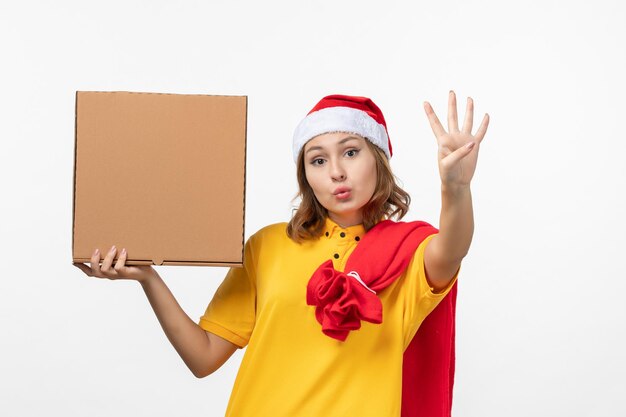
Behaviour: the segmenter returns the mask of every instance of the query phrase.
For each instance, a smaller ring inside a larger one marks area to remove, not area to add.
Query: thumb
[[[476,144],[475,142],[468,142],[468,143],[446,156],[442,161],[443,164],[447,166],[451,166],[455,164],[472,152]]]
[[[74,267],[75,266],[87,275],[90,276],[92,276],[92,271],[90,267],[88,267],[82,263],[73,263]]]

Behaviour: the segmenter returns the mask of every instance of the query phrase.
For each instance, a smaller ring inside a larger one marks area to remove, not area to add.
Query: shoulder
[[[251,236],[250,239],[257,239],[268,238],[283,237],[288,238],[286,231],[288,223],[286,222],[279,222],[281,223],[276,223],[265,226],[260,229]]]
[[[283,222],[268,225],[263,227],[250,236],[248,243],[254,246],[266,245],[271,243],[276,244],[284,243],[290,240],[286,232],[288,223]]]
[[[282,222],[265,226],[260,229],[250,236],[246,243],[246,249],[253,258],[260,259],[272,258],[279,254],[283,256],[289,256],[298,250],[298,244],[291,240],[287,234],[287,227],[288,223]]]

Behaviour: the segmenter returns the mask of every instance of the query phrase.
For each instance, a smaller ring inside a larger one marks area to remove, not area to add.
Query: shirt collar
[[[337,237],[349,238],[357,240],[357,241],[361,239],[366,232],[363,224],[360,224],[344,228],[339,225],[327,217],[325,221],[325,227],[324,231],[323,236],[328,238]]]

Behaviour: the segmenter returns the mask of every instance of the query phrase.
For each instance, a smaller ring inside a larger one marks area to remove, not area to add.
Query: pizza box
[[[247,115],[247,96],[121,92],[76,91],[72,245],[73,263],[88,263],[96,247],[104,257],[113,244],[120,250],[126,248],[128,265],[164,265],[241,266],[243,262]]]

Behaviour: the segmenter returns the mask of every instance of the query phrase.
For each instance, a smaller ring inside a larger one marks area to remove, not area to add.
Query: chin
[[[327,208],[328,212],[340,217],[351,217],[355,215],[360,211],[362,211],[362,205],[350,204],[344,205],[334,205]]]

